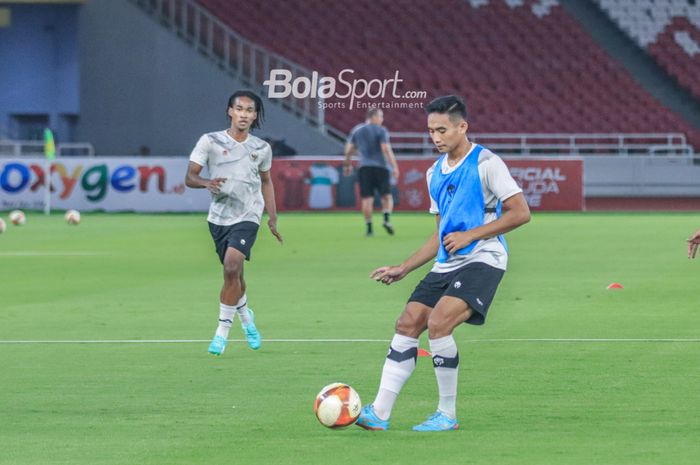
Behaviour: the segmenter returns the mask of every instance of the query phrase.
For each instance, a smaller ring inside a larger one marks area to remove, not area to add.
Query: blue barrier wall
[[[55,130],[57,141],[70,141],[79,115],[79,90],[78,5],[11,5],[3,5],[10,8],[11,22],[9,27],[0,28],[0,137],[23,139],[41,137],[41,129],[46,123]]]

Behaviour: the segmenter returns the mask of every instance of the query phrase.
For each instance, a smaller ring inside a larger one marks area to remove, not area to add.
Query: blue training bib
[[[437,256],[437,262],[442,263],[447,261],[449,254],[443,244],[444,237],[451,232],[465,231],[475,228],[484,224],[485,203],[478,168],[479,155],[484,148],[477,144],[464,162],[456,170],[444,175],[441,168],[443,162],[447,155],[440,157],[433,172],[429,188],[431,197],[436,201],[441,217],[439,228],[439,235],[440,245]],[[454,252],[459,255],[468,254],[477,246],[477,240]],[[502,203],[498,202],[496,213],[500,217]],[[499,239],[507,249],[504,238],[499,235]]]

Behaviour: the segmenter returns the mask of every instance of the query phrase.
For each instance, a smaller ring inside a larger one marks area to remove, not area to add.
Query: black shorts
[[[360,186],[360,194],[361,198],[374,197],[375,189],[381,196],[391,194],[389,170],[384,168],[372,166],[360,167],[358,173],[358,178]]]
[[[231,247],[239,251],[245,255],[246,260],[250,260],[251,251],[256,239],[259,226],[257,223],[247,221],[226,226],[216,225],[212,223],[208,223],[210,232],[215,244],[215,248],[222,264],[223,264],[227,248]]]
[[[436,305],[440,298],[444,296],[450,296],[458,298],[466,302],[473,311],[472,315],[465,323],[476,325],[483,325],[489,308],[505,270],[498,269],[483,263],[475,262],[448,273],[428,273],[417,286],[408,301],[418,302],[432,308]]]

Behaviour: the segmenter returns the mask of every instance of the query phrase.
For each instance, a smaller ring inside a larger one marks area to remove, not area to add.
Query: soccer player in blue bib
[[[467,136],[468,127],[466,106],[461,98],[453,95],[436,98],[426,107],[428,130],[441,155],[427,171],[427,179],[431,200],[430,212],[436,216],[437,230],[420,249],[400,265],[379,267],[370,274],[371,278],[387,285],[404,278],[407,274],[434,259],[434,266],[417,286],[396,323],[394,336],[383,368],[379,390],[373,403],[363,407],[357,424],[367,430],[387,430],[393,405],[401,389],[415,368],[420,335],[427,329],[439,394],[438,410],[412,429],[422,432],[456,430],[459,426],[456,415],[459,355],[452,333],[461,323],[482,325],[507,265],[508,248],[502,235],[528,222],[531,216],[524,195],[502,160],[486,148],[471,142]]]

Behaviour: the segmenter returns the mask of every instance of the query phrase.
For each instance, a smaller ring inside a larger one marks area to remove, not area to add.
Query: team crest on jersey
[[[253,161],[257,161],[258,157],[258,154],[254,152],[252,154],[251,152],[251,157]]]

